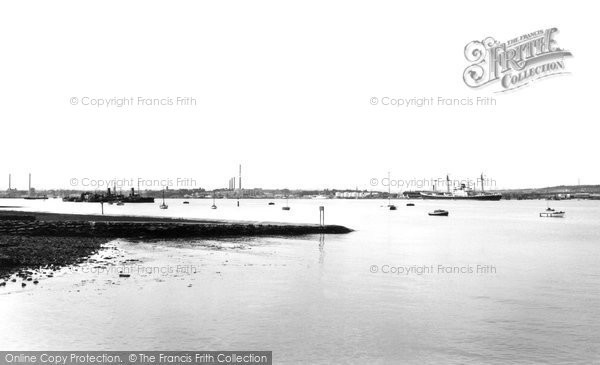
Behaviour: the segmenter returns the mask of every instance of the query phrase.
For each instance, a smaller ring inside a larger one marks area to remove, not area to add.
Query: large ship
[[[483,173],[481,176],[481,191],[476,191],[468,187],[464,184],[460,184],[460,186],[450,191],[450,181],[449,176],[446,176],[447,186],[447,192],[439,192],[435,191],[427,192],[420,192],[420,197],[424,199],[451,200],[470,200],[493,201],[499,201],[502,197],[501,193],[485,192]]]
[[[131,188],[131,193],[127,196],[122,197],[121,201],[123,202],[130,203],[154,203],[155,199],[154,197],[146,197],[142,196],[138,193],[135,192],[134,188]]]
[[[90,202],[95,203],[100,202],[115,203],[154,203],[155,198],[141,196],[140,194],[135,192],[134,188],[131,188],[130,194],[126,196],[121,194],[116,194],[116,187],[113,192],[109,187],[107,190],[107,194],[101,194],[89,192],[85,192],[78,196],[72,196],[64,197],[62,201],[69,202]]]

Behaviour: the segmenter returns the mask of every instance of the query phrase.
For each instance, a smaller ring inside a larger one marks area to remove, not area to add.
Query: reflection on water
[[[325,236],[324,234],[320,234],[319,237],[319,253],[320,251],[319,259],[319,263],[322,264],[324,263],[325,251],[324,249],[325,245]]]
[[[34,287],[21,288],[12,284],[0,289],[0,323],[10,331],[0,331],[0,342],[6,348],[19,349],[258,349],[273,350],[277,363],[367,363],[387,361],[393,363],[523,363],[590,362],[600,356],[600,346],[595,339],[600,331],[600,294],[598,290],[600,246],[600,203],[589,201],[556,202],[556,208],[567,210],[566,219],[538,218],[546,203],[537,201],[463,202],[416,201],[416,207],[400,205],[397,211],[386,210],[379,201],[290,201],[291,212],[268,206],[266,201],[243,201],[239,209],[233,201],[220,201],[218,213],[210,209],[211,201],[192,201],[189,206],[172,200],[167,214],[154,205],[120,207],[123,214],[144,214],[210,218],[230,218],[260,221],[318,222],[318,205],[326,206],[328,223],[342,224],[357,230],[349,235],[314,235],[296,238],[265,237],[249,239],[134,242],[115,240],[86,264],[64,270]],[[2,205],[25,205],[27,210],[43,206],[48,211],[70,211],[93,214],[91,205],[51,201],[27,203],[19,202]],[[452,272],[452,268],[477,270],[477,265],[494,265],[496,274]],[[438,208],[450,210],[450,217],[428,217],[427,212]],[[431,273],[406,273],[409,267],[433,267]],[[118,276],[126,270],[130,277]],[[451,270],[438,272],[440,266]]]

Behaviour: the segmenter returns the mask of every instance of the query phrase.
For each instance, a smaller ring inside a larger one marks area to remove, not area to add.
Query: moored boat
[[[449,212],[445,210],[438,209],[428,213],[429,216],[448,216],[449,214]]]
[[[549,217],[562,218],[565,216],[566,212],[562,211],[557,211],[551,210],[553,211],[547,211],[539,213],[539,216],[542,217]]]
[[[162,202],[159,207],[161,209],[168,209],[168,205],[165,202],[165,193],[163,188],[162,195]]]
[[[391,184],[388,184],[388,204],[387,206],[389,210],[393,211],[397,210],[397,207],[395,205],[391,204]],[[388,170],[388,181],[390,181],[390,173]]]

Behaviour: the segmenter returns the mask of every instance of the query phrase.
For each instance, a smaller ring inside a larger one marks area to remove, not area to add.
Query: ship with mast
[[[450,179],[448,175],[446,176],[447,188],[447,192],[440,192],[436,191],[434,186],[434,191],[428,192],[420,192],[420,197],[423,199],[452,200],[467,200],[490,201],[499,201],[502,197],[502,193],[486,192],[484,186],[484,178],[483,173],[480,175],[481,185],[481,191],[477,191],[467,186],[462,182],[459,187],[451,189]]]
[[[90,202],[88,203],[106,202],[110,204],[115,203],[154,203],[155,199],[152,197],[142,196],[132,188],[127,196],[117,192],[116,186],[112,191],[109,187],[106,194],[102,194],[94,192],[86,192],[82,193],[78,196],[68,196],[63,198],[63,201],[68,202]]]

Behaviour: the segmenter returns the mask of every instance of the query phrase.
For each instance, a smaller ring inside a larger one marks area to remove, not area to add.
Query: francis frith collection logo
[[[466,85],[472,88],[480,88],[487,85],[499,84],[499,92],[516,89],[527,85],[534,81],[550,76],[567,73],[565,66],[565,58],[573,55],[569,51],[559,48],[555,39],[558,29],[554,27],[522,35],[505,42],[501,43],[490,37],[486,38],[481,41],[472,41],[465,46],[464,53],[467,60],[470,64],[464,71],[463,78]]]

